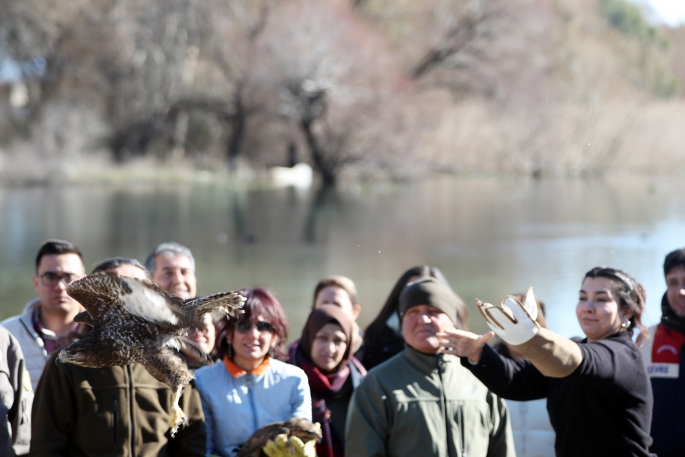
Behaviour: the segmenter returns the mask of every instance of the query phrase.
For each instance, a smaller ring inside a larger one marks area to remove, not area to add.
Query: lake
[[[524,291],[533,285],[537,296],[547,304],[549,328],[567,336],[581,335],[574,311],[583,274],[594,265],[605,265],[626,269],[647,288],[648,302],[645,323],[657,323],[660,317],[659,303],[665,288],[662,270],[663,257],[671,250],[685,246],[685,180],[676,177],[660,178],[618,176],[595,180],[535,180],[440,177],[421,182],[399,185],[357,186],[336,190],[266,189],[240,190],[219,184],[168,185],[0,187],[0,319],[16,315],[34,295],[32,281],[35,252],[46,238],[61,238],[74,242],[83,250],[88,271],[103,258],[120,255],[144,259],[157,243],[174,240],[191,248],[196,258],[200,294],[206,294],[259,285],[271,287],[284,304],[291,323],[291,339],[298,337],[312,301],[313,288],[320,278],[333,274],[347,275],[356,282],[363,309],[359,321],[363,328],[375,315],[402,271],[421,263],[440,268],[455,290],[469,306],[473,329],[483,331],[487,328],[474,306],[474,297],[497,304],[506,294]]]

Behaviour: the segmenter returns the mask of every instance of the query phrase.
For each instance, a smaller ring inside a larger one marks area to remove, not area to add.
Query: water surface
[[[239,191],[211,185],[154,185],[0,188],[0,319],[17,314],[34,295],[31,278],[37,249],[46,238],[63,238],[78,244],[84,252],[87,269],[106,257],[121,255],[144,259],[152,248],[160,242],[174,240],[191,248],[196,257],[200,294],[261,285],[273,288],[285,307],[292,325],[291,338],[298,335],[311,305],[313,287],[321,277],[335,273],[350,276],[357,284],[363,310],[360,319],[362,327],[375,316],[400,273],[409,267],[423,263],[439,267],[470,308],[473,327],[482,332],[486,326],[472,304],[475,297],[495,303],[505,295],[534,286],[537,296],[547,303],[549,327],[567,336],[582,334],[573,313],[582,276],[591,267],[603,264],[628,270],[648,289],[647,323],[656,323],[660,317],[659,302],[665,288],[661,266],[666,252],[685,245],[685,182],[678,178],[661,179],[617,177],[591,181],[565,180],[440,179],[394,187],[386,186],[333,191],[284,189]]]

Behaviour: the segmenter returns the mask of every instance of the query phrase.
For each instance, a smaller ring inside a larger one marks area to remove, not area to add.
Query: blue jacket
[[[250,373],[234,378],[221,361],[211,366],[202,368],[196,371],[196,385],[200,394],[206,422],[207,440],[207,455],[215,454],[226,457],[234,457],[244,442],[258,429],[272,422],[285,420],[295,417],[303,418],[311,421],[311,402],[310,391],[306,375],[300,368],[271,358],[267,370],[259,376]]]

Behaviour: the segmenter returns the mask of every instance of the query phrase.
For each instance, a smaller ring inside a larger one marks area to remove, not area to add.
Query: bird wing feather
[[[102,272],[89,275],[70,284],[67,290],[68,294],[84,306],[94,321],[100,320],[107,311],[117,313],[116,308],[121,308],[129,313],[161,326],[186,327],[188,322],[192,320],[192,316],[182,307],[183,299],[163,291],[158,285],[146,280],[140,280],[107,273]]]
[[[183,304],[183,308],[189,312],[193,313],[197,318],[201,318],[205,313],[218,311],[222,314],[226,314],[232,317],[236,317],[243,312],[241,309],[245,302],[245,297],[238,292],[225,292],[199,298],[186,300]]]
[[[75,316],[74,318],[74,322],[78,323],[82,323],[91,326],[89,327],[94,327],[94,322],[88,311],[83,311]]]
[[[99,320],[112,304],[118,304],[118,297],[115,293],[115,288],[116,282],[113,275],[109,275],[104,273],[97,273],[85,277],[70,283],[67,289],[67,294],[73,298],[83,306],[90,316],[92,320]]]
[[[177,338],[173,338],[166,343],[166,345],[184,353],[188,357],[192,358],[193,361],[196,361],[203,365],[208,365],[212,362],[210,356],[206,353],[203,350],[197,343],[185,337],[179,337]]]

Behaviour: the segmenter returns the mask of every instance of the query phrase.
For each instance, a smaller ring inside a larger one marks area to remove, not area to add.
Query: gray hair
[[[154,274],[156,267],[156,263],[155,259],[157,255],[164,253],[170,253],[176,256],[181,255],[185,255],[190,260],[191,268],[195,273],[195,260],[190,249],[176,242],[167,242],[159,245],[150,253],[145,262],[145,266],[151,274]]]

